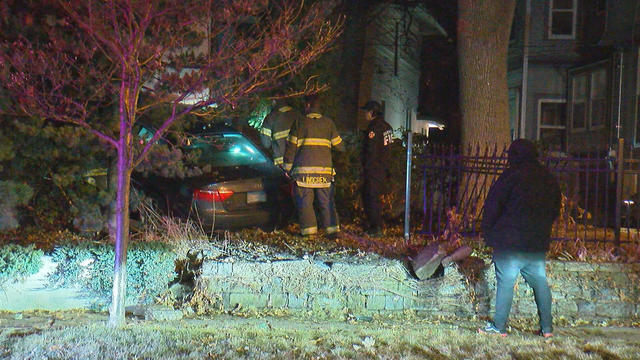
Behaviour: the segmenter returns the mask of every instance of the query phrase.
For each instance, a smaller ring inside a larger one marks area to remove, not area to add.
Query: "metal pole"
[[[405,207],[404,230],[404,238],[406,243],[409,243],[410,237],[410,206],[411,180],[412,158],[412,139],[411,120],[410,116],[407,116],[407,147],[406,170],[405,195]]]
[[[525,129],[527,114],[528,86],[529,51],[531,15],[531,0],[527,0],[525,8],[525,23],[524,28],[523,51],[522,83],[520,106],[520,125],[517,138],[525,138]]]
[[[621,117],[622,93],[623,71],[624,62],[623,64],[624,54],[620,49],[617,54],[619,56],[618,71],[619,72],[618,77],[618,96],[617,100],[616,129],[616,134],[617,138],[621,138]]]
[[[616,192],[615,215],[615,244],[618,249],[620,246],[621,230],[621,209],[622,193],[623,185],[624,163],[624,138],[619,138],[618,141],[617,158],[616,181]]]

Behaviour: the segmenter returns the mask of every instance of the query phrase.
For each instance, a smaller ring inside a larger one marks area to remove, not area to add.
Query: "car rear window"
[[[221,134],[217,135],[208,135],[200,138],[189,147],[195,149],[202,151],[198,162],[216,167],[234,166],[253,165],[265,163],[267,159],[263,153],[256,148],[257,147],[241,134]]]

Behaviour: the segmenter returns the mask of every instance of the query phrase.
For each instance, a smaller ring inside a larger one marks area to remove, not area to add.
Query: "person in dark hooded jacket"
[[[496,333],[506,336],[506,325],[512,302],[513,289],[517,276],[521,274],[529,286],[533,289],[540,322],[540,334],[546,337],[552,336],[551,293],[546,279],[545,266],[546,253],[549,248],[551,228],[555,219],[559,213],[561,202],[561,193],[558,183],[550,171],[537,161],[538,153],[534,144],[530,140],[518,139],[511,144],[508,151],[508,166],[491,187],[485,201],[481,229],[487,245],[493,248],[493,259],[496,275],[496,302],[494,319],[484,328],[478,330],[483,333]]]

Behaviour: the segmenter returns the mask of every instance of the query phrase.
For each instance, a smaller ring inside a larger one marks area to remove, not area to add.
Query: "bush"
[[[27,204],[33,195],[33,190],[30,186],[12,181],[0,181],[0,231],[14,229],[18,227],[19,225],[16,206]]]
[[[358,134],[351,136],[345,136],[346,151],[333,158],[337,174],[335,178],[336,184],[336,205],[342,222],[349,222],[360,223],[364,221],[364,211],[361,197],[362,175],[361,154],[363,134]],[[384,192],[381,196],[383,217],[387,225],[396,225],[402,223],[405,206],[406,148],[406,142],[403,138],[394,140],[388,151],[390,163],[388,165],[389,176],[386,180]],[[413,145],[411,196],[412,208],[414,212],[412,216],[412,221],[417,221],[420,215],[423,178],[424,155],[426,147],[426,137],[419,135],[415,135]]]
[[[15,281],[38,272],[42,264],[43,251],[37,249],[32,245],[24,247],[19,245],[10,244],[0,247],[0,288],[5,284]]]
[[[113,244],[91,243],[84,242],[76,245],[69,244],[56,247],[52,255],[54,260],[58,265],[56,271],[52,274],[50,279],[52,283],[58,286],[70,286],[79,285],[88,297],[95,298],[99,303],[106,304],[110,303],[113,283],[113,271],[115,255]],[[169,283],[176,277],[175,266],[176,254],[170,245],[157,243],[131,243],[127,252],[127,304],[150,303],[157,297],[167,291]]]

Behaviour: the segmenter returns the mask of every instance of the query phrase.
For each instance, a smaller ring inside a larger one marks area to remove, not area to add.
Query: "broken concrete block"
[[[418,279],[423,280],[430,278],[436,271],[442,260],[447,255],[442,251],[440,249],[438,243],[432,243],[423,248],[415,257],[411,259],[411,266]]]

